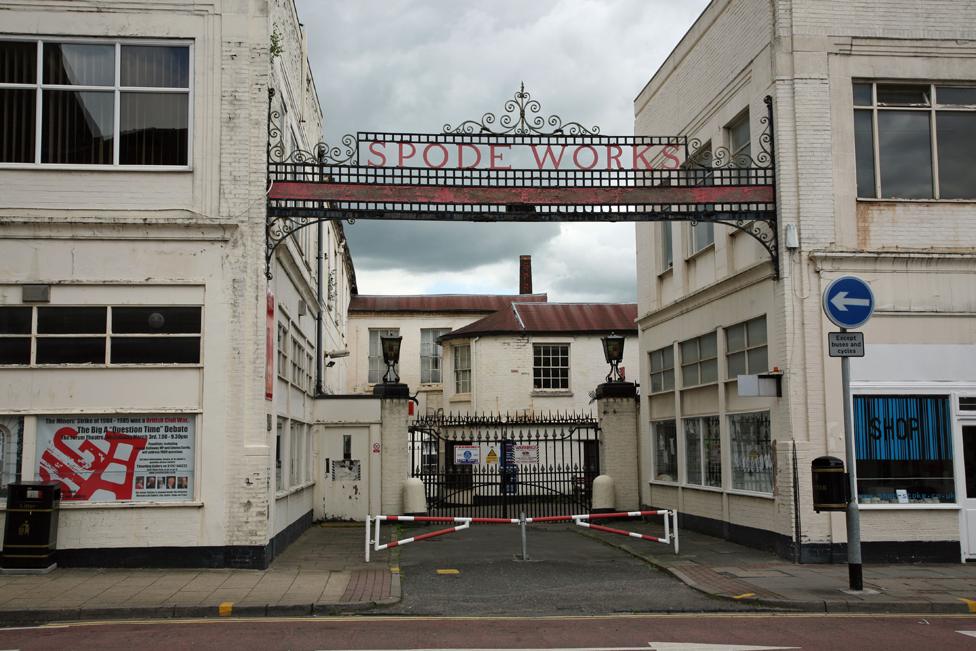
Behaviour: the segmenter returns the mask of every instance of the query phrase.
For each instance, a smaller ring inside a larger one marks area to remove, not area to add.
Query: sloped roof
[[[350,313],[363,312],[415,312],[446,313],[494,312],[510,306],[514,300],[523,303],[543,303],[547,301],[547,294],[514,295],[353,295],[348,309]]]
[[[541,334],[550,333],[573,334],[600,334],[612,332],[623,335],[636,334],[637,305],[616,303],[538,303],[512,302],[507,307],[468,325],[442,336],[440,340],[502,334]]]

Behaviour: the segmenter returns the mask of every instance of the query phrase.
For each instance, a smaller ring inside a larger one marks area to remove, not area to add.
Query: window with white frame
[[[279,321],[277,325],[277,375],[282,379],[287,380],[289,369],[289,352],[288,354],[289,328],[287,322]]]
[[[652,421],[652,434],[654,441],[654,479],[662,481],[678,481],[677,445],[676,424],[674,420]]]
[[[663,272],[673,268],[673,233],[672,222],[668,221],[662,221],[660,225],[661,271]]]
[[[437,341],[439,337],[450,332],[451,328],[423,328],[421,332],[421,348],[420,352],[421,372],[421,383],[442,383],[442,347]]]
[[[771,438],[770,417],[768,412],[759,412],[735,414],[728,416],[730,431],[732,489],[764,493],[773,493],[773,460]]]
[[[650,369],[651,393],[670,391],[674,389],[674,353],[672,345],[653,351],[649,354],[650,358]]]
[[[726,328],[726,353],[729,379],[735,378],[741,374],[753,374],[768,371],[768,360],[766,318],[763,316]]]
[[[9,484],[20,480],[20,472],[23,456],[23,440],[24,418],[20,416],[0,415],[0,497],[6,497]]]
[[[714,177],[711,169],[712,161],[712,150],[710,140],[691,155],[684,166],[689,172],[689,182],[695,185],[714,185]],[[700,221],[689,224],[689,243],[688,254],[693,255],[714,244],[714,222]]]
[[[189,166],[189,130],[191,74],[189,45],[132,41],[48,39],[19,40],[6,37],[0,39],[0,136],[0,163],[130,166]]]
[[[569,376],[569,344],[533,344],[533,385],[536,390],[566,390],[570,389]]]
[[[857,193],[858,198],[960,199],[976,199],[976,185],[973,181],[972,171],[976,161],[976,86],[952,84],[931,84],[855,82],[853,86]]]
[[[383,360],[381,337],[394,337],[399,336],[399,328],[386,328],[384,329],[369,329],[368,370],[368,382],[371,384],[376,384],[383,381],[383,377],[386,372],[386,366]]]
[[[727,141],[729,148],[731,164],[738,168],[747,168],[752,166],[751,150],[750,116],[748,110],[726,126]],[[738,183],[745,183],[749,181],[749,174],[748,170],[742,170],[738,175]]]
[[[714,487],[721,487],[721,450],[719,416],[707,416],[709,417],[686,418],[683,421],[685,439],[686,483]]]
[[[275,483],[276,491],[280,491],[284,490],[283,462],[284,449],[283,451],[283,445],[287,432],[288,422],[285,418],[278,417],[276,420],[275,460]]]
[[[305,481],[305,440],[307,425],[293,420],[290,423],[289,458],[289,483],[290,487],[295,487],[301,484]]]
[[[471,351],[470,344],[461,344],[453,347],[453,362],[455,386],[455,392],[459,394],[464,393],[470,393],[471,389]]]
[[[718,378],[716,333],[712,332],[680,343],[682,370],[682,386],[687,387],[716,382]]]
[[[201,361],[201,308],[197,306],[93,306],[0,306],[0,365],[36,366],[68,364],[72,365],[197,364]]]

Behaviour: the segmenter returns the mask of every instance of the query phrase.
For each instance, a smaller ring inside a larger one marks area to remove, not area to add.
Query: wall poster
[[[157,501],[187,501],[193,498],[195,438],[195,415],[161,414],[154,415],[37,416],[37,475],[40,480],[60,482],[62,489],[62,500],[99,502],[114,501],[152,502]]]

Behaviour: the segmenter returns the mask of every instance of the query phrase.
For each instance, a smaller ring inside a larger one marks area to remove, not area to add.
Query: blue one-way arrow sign
[[[853,276],[845,276],[832,281],[823,294],[823,308],[828,319],[841,328],[856,328],[867,322],[873,313],[875,304],[874,297],[869,285],[861,279]]]

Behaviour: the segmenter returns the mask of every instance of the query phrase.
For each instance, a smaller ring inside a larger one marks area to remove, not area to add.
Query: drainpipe
[[[323,221],[319,220],[317,224],[317,290],[318,311],[316,321],[316,379],[315,392],[317,396],[323,395],[323,314],[324,310],[323,291],[323,266],[324,247],[323,243],[324,227]]]

